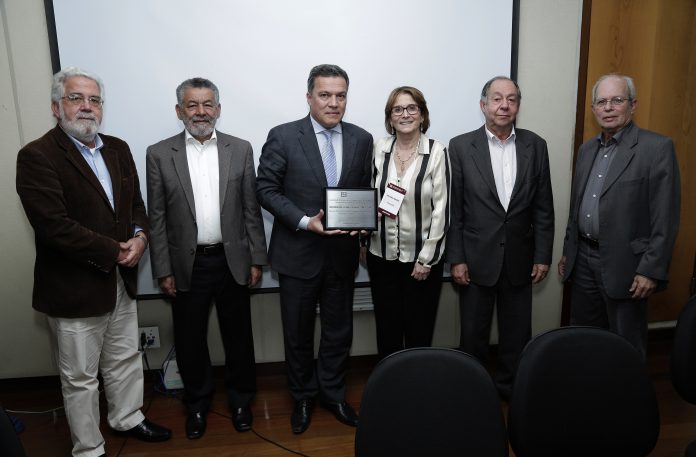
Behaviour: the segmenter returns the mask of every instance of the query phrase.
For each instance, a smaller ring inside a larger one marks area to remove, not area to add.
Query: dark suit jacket
[[[147,148],[146,164],[147,172],[148,207],[152,229],[150,247],[153,278],[159,278],[174,275],[178,290],[189,291],[197,242],[196,214],[193,191],[186,153],[185,136],[184,131]],[[252,148],[250,142],[217,131],[220,196],[220,214],[223,243],[228,266],[236,282],[243,285],[247,283],[251,265],[266,265],[266,244],[262,216],[256,197],[256,188]]]
[[[321,236],[305,230],[296,230],[303,216],[313,216],[324,207],[324,192],[327,182],[318,144],[309,116],[302,119],[275,127],[269,133],[260,158],[257,182],[259,203],[275,217],[269,248],[269,258],[272,268],[279,273],[304,279],[312,278],[319,273],[326,263],[331,263],[340,275],[353,275],[357,267],[359,252],[358,236],[341,235],[337,236]],[[338,186],[349,187],[370,187],[370,168],[372,149],[372,136],[364,130],[354,125],[342,122],[343,149],[342,168]]]
[[[453,138],[450,142],[449,149],[452,166],[452,221],[447,238],[447,260],[450,264],[467,263],[472,282],[484,286],[492,286],[497,282],[503,267],[513,285],[522,285],[530,282],[533,263],[549,265],[551,261],[554,232],[554,214],[547,146],[542,138],[528,130],[516,129],[516,149],[517,173],[507,213],[500,202],[495,184],[486,134],[483,126],[476,130]]]
[[[668,276],[668,270],[678,229],[680,214],[680,182],[678,166],[672,140],[667,137],[640,128],[632,122],[625,129],[610,167],[599,201],[599,219],[600,227],[599,252],[602,266],[601,275],[607,294],[613,299],[626,299],[631,297],[629,290],[635,274],[640,274],[658,281],[658,289],[665,289]],[[600,145],[596,137],[580,146],[571,194],[571,203],[563,253],[566,258],[564,281],[570,278],[577,254],[579,239],[577,218],[584,191],[593,162]]]
[[[70,138],[57,126],[42,137],[26,145],[18,152],[16,187],[29,221],[35,230],[36,258],[34,274],[33,307],[51,316],[71,318],[102,315],[114,309],[116,297],[116,261],[119,250],[119,243],[133,237],[134,224],[142,227],[149,238],[149,227],[135,166],[128,145],[118,138],[100,134],[104,144],[101,151],[112,181],[115,210],[111,206],[103,189],[96,176]],[[118,266],[129,295],[135,297],[137,282],[137,268],[126,268]]]

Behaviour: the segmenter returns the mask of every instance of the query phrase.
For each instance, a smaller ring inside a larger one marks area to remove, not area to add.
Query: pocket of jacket
[[[630,243],[631,248],[634,254],[640,254],[646,251],[648,247],[650,241],[646,238],[638,238],[633,240]]]

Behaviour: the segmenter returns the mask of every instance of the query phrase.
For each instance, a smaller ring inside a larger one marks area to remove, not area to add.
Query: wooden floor
[[[303,455],[315,457],[329,456],[334,457],[353,456],[355,429],[343,425],[336,421],[331,414],[320,408],[315,410],[310,428],[304,434],[297,436],[291,433],[289,422],[292,406],[281,364],[259,365],[258,387],[259,392],[253,406],[254,422],[253,432],[239,433],[235,431],[229,419],[224,396],[216,394],[205,437],[198,440],[186,440],[183,426],[184,418],[180,400],[154,392],[152,382],[146,382],[145,408],[148,419],[173,429],[173,439],[164,443],[146,443],[113,435],[102,422],[109,457],[125,457],[244,456],[265,457]],[[658,445],[650,457],[681,457],[687,444],[696,437],[696,407],[683,402],[673,390],[669,376],[669,355],[671,340],[650,342],[648,353],[648,366],[658,395],[662,425]],[[26,430],[20,435],[28,457],[57,457],[70,455],[71,443],[65,417],[60,413],[55,417],[51,414],[14,414],[24,422]],[[62,405],[57,378],[35,378],[31,379],[0,381],[0,402],[7,410],[47,410]],[[348,402],[358,409],[364,385],[376,360],[372,357],[353,358],[348,384]],[[221,378],[218,383],[218,392],[223,392]],[[154,379],[154,372],[146,375],[148,379]]]

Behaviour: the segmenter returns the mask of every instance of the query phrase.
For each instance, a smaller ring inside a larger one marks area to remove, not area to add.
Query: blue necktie
[[[328,187],[335,187],[337,184],[337,170],[335,153],[332,142],[332,134],[335,133],[331,130],[325,130],[321,132],[326,137],[326,144],[321,153],[322,160],[325,170]]]

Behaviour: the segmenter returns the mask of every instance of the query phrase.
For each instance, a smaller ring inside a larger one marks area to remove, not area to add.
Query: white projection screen
[[[306,116],[306,81],[310,67],[322,63],[336,63],[346,70],[351,79],[345,120],[367,129],[376,138],[387,136],[383,126],[383,109],[390,90],[401,85],[413,85],[424,92],[431,116],[430,136],[447,144],[453,136],[479,127],[484,121],[477,102],[484,82],[496,75],[511,76],[513,53],[513,11],[515,0],[434,0],[427,2],[412,0],[196,0],[121,0],[117,1],[53,0],[52,6],[55,20],[54,66],[78,66],[101,75],[105,85],[104,117],[101,131],[122,138],[130,145],[141,179],[142,198],[146,199],[145,172],[145,153],[147,146],[183,130],[175,114],[175,87],[182,81],[195,75],[210,79],[219,87],[222,109],[217,129],[251,141],[257,162],[270,127]],[[141,299],[161,294],[152,278],[147,254],[141,263],[139,284]],[[272,291],[278,285],[276,275],[266,268],[260,288]],[[362,266],[355,279],[359,284],[370,280]],[[264,211],[267,238],[270,234],[272,217]]]

